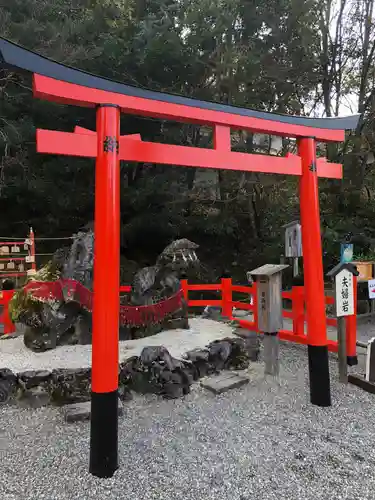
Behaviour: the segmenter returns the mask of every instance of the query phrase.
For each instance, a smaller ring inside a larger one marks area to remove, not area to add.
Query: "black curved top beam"
[[[322,129],[339,130],[351,130],[356,128],[360,115],[353,115],[345,117],[323,118],[312,118],[279,114],[259,111],[190,98],[177,95],[143,89],[121,83],[91,74],[56,62],[20,46],[0,36],[0,63],[8,67],[19,69],[82,86],[130,96],[199,108],[252,118]]]

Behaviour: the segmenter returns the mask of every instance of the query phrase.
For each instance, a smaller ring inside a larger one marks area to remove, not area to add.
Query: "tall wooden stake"
[[[339,379],[340,383],[348,383],[347,357],[346,340],[346,324],[345,317],[337,317],[337,330],[338,352]]]

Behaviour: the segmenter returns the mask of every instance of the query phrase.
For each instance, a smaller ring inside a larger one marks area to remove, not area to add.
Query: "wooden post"
[[[350,367],[358,364],[357,349],[357,277],[353,275],[353,286],[354,308],[354,314],[346,317],[346,343],[347,359],[347,363]],[[373,303],[374,301],[370,301]]]
[[[339,366],[339,380],[343,383],[348,383],[348,378],[347,367],[348,363],[347,340],[347,333],[346,326],[351,325],[347,318],[355,316],[356,307],[355,304],[356,276],[359,274],[354,264],[341,262],[331,270],[327,275],[334,279],[335,285],[335,311],[337,319],[338,364]],[[354,349],[356,349],[355,331],[354,333]]]
[[[31,263],[31,267],[33,274],[36,272],[36,260],[35,253],[36,255],[35,246],[35,237],[32,226],[31,228],[30,226],[29,239],[31,240],[30,251],[30,257],[32,258]]]
[[[346,324],[345,317],[337,317],[337,330],[338,352],[339,381],[342,383],[348,383],[347,359],[346,340]]]
[[[265,366],[264,375],[270,375],[275,377],[279,377],[279,341],[278,332],[270,333],[265,332],[263,338],[264,354]]]

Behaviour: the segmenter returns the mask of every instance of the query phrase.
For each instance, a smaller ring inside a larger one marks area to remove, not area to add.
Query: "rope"
[[[35,237],[34,240],[37,241],[47,241],[66,240],[71,240],[75,238],[71,236],[72,237]],[[29,236],[23,237],[25,236],[21,237],[0,237],[0,240],[13,241],[20,241],[28,238]]]
[[[49,241],[66,240],[72,240],[75,238],[72,236],[70,237],[35,237],[35,241]]]

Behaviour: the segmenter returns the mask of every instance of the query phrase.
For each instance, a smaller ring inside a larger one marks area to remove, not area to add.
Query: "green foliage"
[[[355,254],[353,257],[353,261],[362,262],[375,262],[375,251],[370,251],[369,253],[363,254],[364,253]]]
[[[15,294],[9,304],[9,312],[11,320],[15,323],[20,321],[20,319],[25,312],[30,314],[34,313],[38,314],[41,310],[42,305],[40,301],[35,300],[35,299],[31,294],[26,292],[24,289],[19,289]]]

